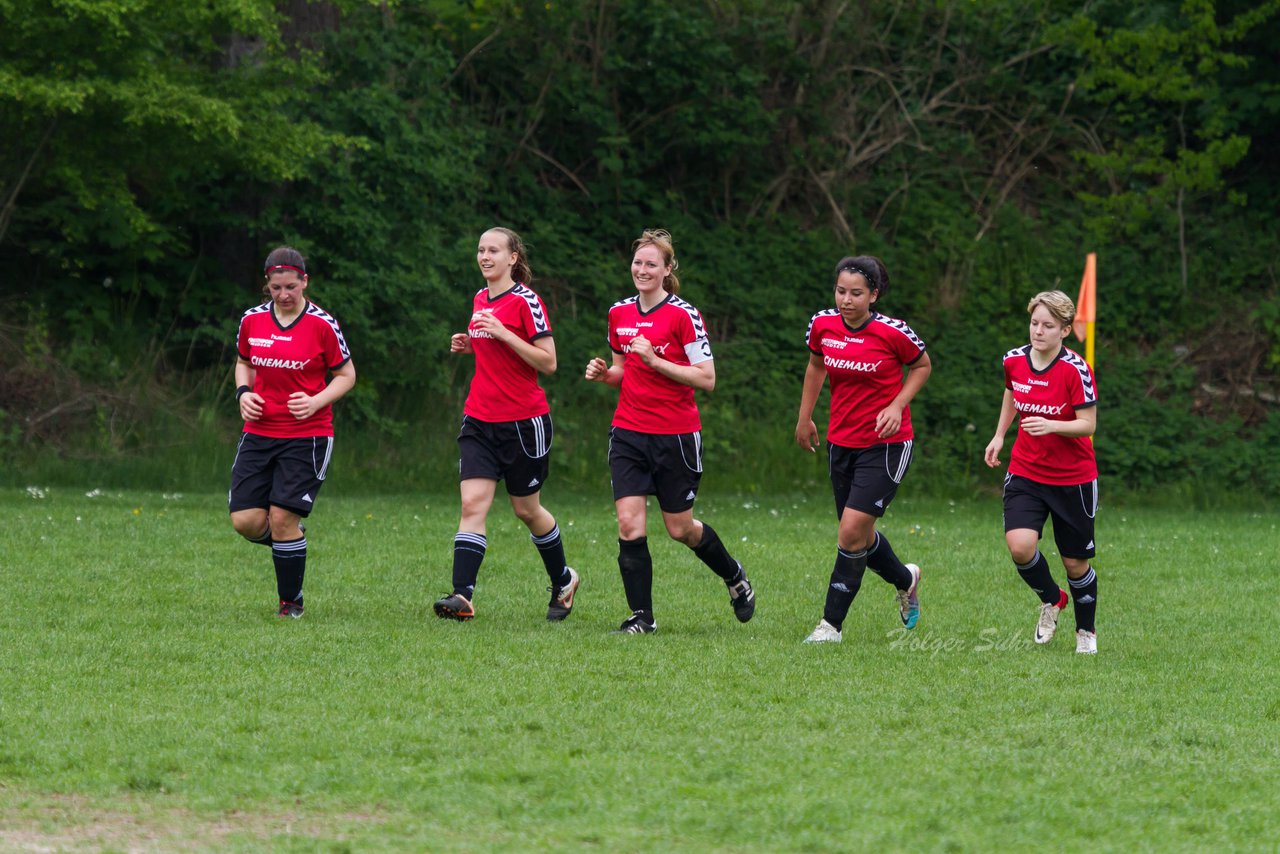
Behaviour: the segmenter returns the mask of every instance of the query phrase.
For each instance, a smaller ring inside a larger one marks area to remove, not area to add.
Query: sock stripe
[[[1074,588],[1080,588],[1085,587],[1093,583],[1096,579],[1096,575],[1091,565],[1086,575],[1078,579],[1074,579],[1068,578],[1070,586]]]
[[[293,557],[295,552],[305,552],[307,545],[307,539],[304,537],[299,539],[291,541],[274,541],[272,547],[273,553],[288,557]]]
[[[1020,570],[1027,570],[1033,567],[1041,560],[1042,556],[1041,552],[1037,549],[1036,553],[1028,563],[1024,564],[1018,564],[1015,562],[1016,567]]]
[[[551,531],[541,536],[530,533],[531,541],[540,549],[553,544],[556,540],[560,538],[560,530],[556,524]]]

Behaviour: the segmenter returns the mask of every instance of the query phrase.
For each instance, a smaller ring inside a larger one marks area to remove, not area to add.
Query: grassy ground
[[[697,505],[748,568],[759,595],[753,622],[735,622],[723,586],[682,547],[664,540],[652,519],[659,634],[640,638],[608,634],[627,615],[616,567],[616,534],[607,497],[547,496],[585,583],[567,623],[545,623],[546,580],[525,532],[506,510],[491,517],[489,550],[469,625],[434,620],[429,604],[447,589],[455,497],[348,498],[333,487],[311,521],[306,616],[298,622],[275,619],[269,553],[232,535],[221,496],[98,492],[87,489],[0,490],[0,650],[0,849],[35,850],[719,850],[1265,849],[1280,839],[1280,701],[1274,686],[1280,643],[1270,611],[1280,592],[1273,559],[1280,547],[1276,515],[1104,507],[1099,526],[1099,656],[1075,656],[1071,610],[1048,648],[1030,643],[1037,605],[1004,555],[997,498],[964,503],[899,499],[882,526],[902,557],[924,566],[921,625],[902,632],[889,587],[869,573],[837,647],[800,644],[818,619],[833,554],[834,522],[828,499],[703,497]]]

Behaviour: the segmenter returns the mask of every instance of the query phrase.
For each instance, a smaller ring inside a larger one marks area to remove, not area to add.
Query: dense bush
[[[259,297],[258,265],[269,246],[289,241],[311,257],[314,299],[342,320],[362,378],[343,408],[344,433],[379,454],[358,464],[377,483],[415,485],[449,470],[424,456],[445,456],[470,365],[445,351],[481,281],[473,267],[474,240],[486,226],[505,223],[526,235],[540,292],[551,306],[562,370],[547,382],[568,457],[556,464],[577,479],[593,469],[611,398],[579,380],[586,358],[603,353],[606,306],[629,293],[629,243],[646,226],[674,232],[686,294],[706,315],[717,353],[718,391],[704,400],[709,450],[750,489],[812,475],[791,445],[809,315],[828,304],[833,261],[852,250],[883,256],[894,281],[881,309],[910,322],[929,344],[937,369],[915,407],[924,482],[948,490],[991,481],[980,458],[1000,405],[999,355],[1026,339],[1026,298],[1050,286],[1075,294],[1086,250],[1099,253],[1099,462],[1108,481],[1136,489],[1182,482],[1280,495],[1276,368],[1280,367],[1279,243],[1272,218],[1280,196],[1277,0],[1117,2],[843,4],[830,1],[692,4],[667,0],[551,4],[231,0],[202,4],[0,1],[0,127],[15,144],[0,150],[0,292],[9,375],[0,380],[0,453],[10,474],[56,455],[120,463],[158,446],[180,455],[184,436],[233,435],[228,399],[232,336],[239,313]]]

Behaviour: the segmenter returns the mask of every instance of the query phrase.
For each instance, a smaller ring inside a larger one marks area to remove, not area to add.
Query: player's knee
[[[1063,563],[1069,578],[1080,578],[1086,575],[1089,569],[1090,563],[1089,559],[1070,558],[1064,557]]]
[[[231,522],[236,533],[245,538],[252,539],[260,537],[267,528],[268,520],[266,511],[258,510],[235,511],[231,516]]]
[[[272,507],[270,513],[270,524],[273,540],[280,540],[296,539],[301,533],[298,527],[300,518],[297,514],[279,507]]]
[[[513,511],[516,517],[528,527],[533,527],[535,523],[539,521],[545,512],[541,506],[537,504],[519,503],[513,503]]]
[[[1026,565],[1036,558],[1037,546],[1033,543],[1029,544],[1023,543],[1010,543],[1009,546],[1011,558],[1017,565]]]

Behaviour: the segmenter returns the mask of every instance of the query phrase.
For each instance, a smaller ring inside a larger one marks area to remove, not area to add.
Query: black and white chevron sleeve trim
[[[832,308],[819,311],[812,316],[805,335],[805,344],[808,348],[812,334],[812,328],[819,318],[834,316],[839,313],[837,309]]]
[[[1083,389],[1084,401],[1082,405],[1096,404],[1097,400],[1096,389],[1090,370],[1085,359],[1073,351],[1064,348],[1062,357],[1062,361],[1076,370],[1079,375]]]
[[[533,320],[535,332],[533,337],[538,337],[550,332],[550,326],[548,317],[541,301],[537,294],[522,284],[517,284],[514,289],[514,293],[524,299],[530,310]]]
[[[337,339],[343,363],[352,358],[343,334],[335,318],[318,306],[313,303],[308,302],[307,313],[313,315],[329,324],[333,331]]]

